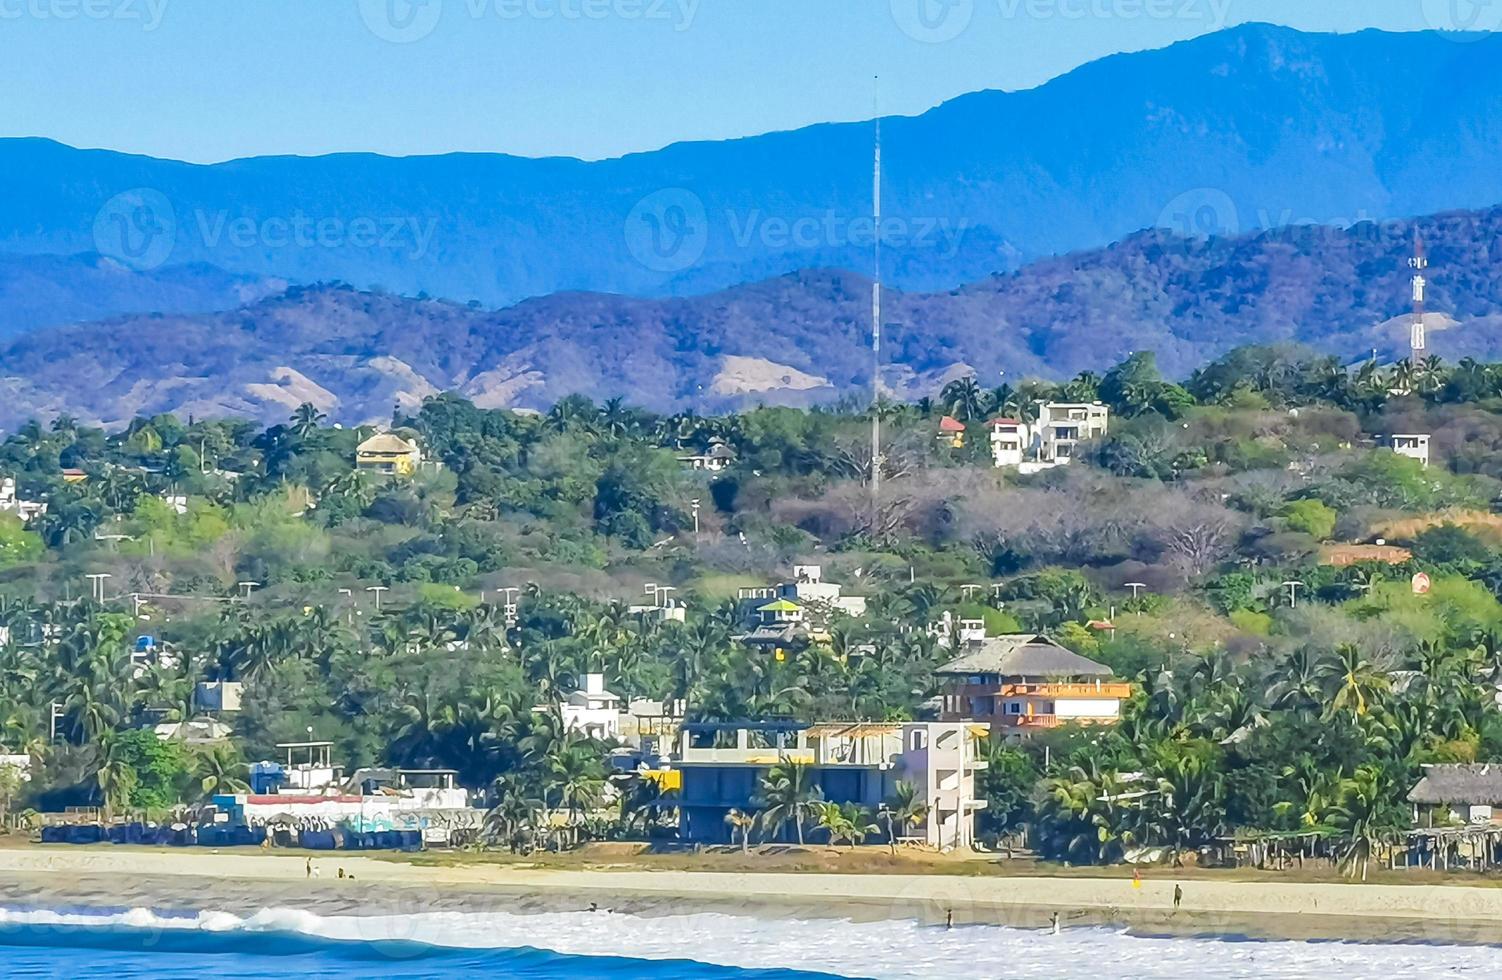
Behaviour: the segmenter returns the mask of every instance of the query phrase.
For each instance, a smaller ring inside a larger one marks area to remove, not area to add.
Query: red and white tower
[[[1412,282],[1412,295],[1414,307],[1410,340],[1410,362],[1417,367],[1426,358],[1425,313],[1425,301],[1427,284],[1426,271],[1429,265],[1421,235],[1415,232],[1415,256],[1408,261],[1413,271]]]

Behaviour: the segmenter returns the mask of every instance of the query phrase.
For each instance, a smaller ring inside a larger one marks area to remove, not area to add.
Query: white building
[[[867,606],[865,597],[842,595],[843,586],[822,580],[822,566],[814,564],[802,564],[793,566],[793,581],[777,586],[776,593],[778,597],[801,605],[823,606],[846,616],[857,617],[865,615]]]
[[[620,734],[620,698],[604,688],[604,675],[597,673],[584,674],[584,684],[580,689],[573,692],[561,703],[560,709],[566,730],[579,732],[587,736],[605,740],[617,739]]]
[[[964,722],[915,722],[897,723],[838,722],[809,724],[785,723],[683,724],[679,750],[672,764],[683,772],[683,787],[680,799],[680,828],[684,839],[705,842],[730,842],[725,816],[732,808],[754,813],[761,779],[772,766],[793,762],[807,764],[826,801],[852,803],[874,811],[893,795],[899,780],[913,785],[929,813],[916,825],[897,829],[897,837],[941,849],[972,846],[974,838],[974,815],[987,804],[977,797],[976,774],[987,766],[979,750],[988,726]],[[775,839],[784,843],[793,836],[789,828],[780,828]]]
[[[231,712],[240,711],[244,688],[243,682],[223,681],[199,682],[194,690],[194,706],[196,710],[206,712]]]
[[[13,513],[25,523],[29,523],[47,512],[47,503],[20,499],[18,495],[16,481],[12,478],[6,477],[0,480],[0,512]]]
[[[1045,464],[1066,464],[1074,458],[1079,443],[1106,435],[1109,423],[1109,409],[1100,403],[1041,402],[1039,406],[1038,420],[1033,429],[1033,438],[1038,461]]]
[[[996,418],[988,423],[994,465],[998,468],[1020,467],[1024,462],[1032,441],[1031,428],[1026,422],[1014,419]]]
[[[723,443],[717,442],[711,445],[705,453],[679,456],[677,460],[687,465],[690,469],[716,473],[723,471],[733,464],[736,458],[733,450]]]
[[[1426,469],[1430,462],[1430,444],[1431,436],[1427,434],[1392,434],[1384,437],[1383,444],[1399,455],[1419,461]]]

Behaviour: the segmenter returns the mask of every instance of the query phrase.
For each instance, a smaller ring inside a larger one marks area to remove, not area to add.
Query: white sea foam
[[[197,930],[205,932],[296,933],[327,939],[358,941],[406,940],[448,947],[489,949],[530,946],[566,954],[622,956],[649,959],[679,958],[739,968],[791,968],[889,980],[991,980],[995,978],[1175,978],[1191,976],[1208,980],[1306,978],[1373,978],[1484,975],[1502,969],[1502,950],[1476,947],[1282,942],[1242,942],[1207,939],[1148,939],[1100,928],[1066,930],[1060,935],[990,926],[932,927],[905,921],[860,923],[831,919],[753,919],[714,913],[680,916],[639,917],[603,911],[535,914],[442,912],[368,916],[322,916],[299,910],[273,907],[244,918],[213,909],[190,916],[161,915],[143,908],[105,916],[73,912],[0,910],[0,925],[123,927],[139,930]]]

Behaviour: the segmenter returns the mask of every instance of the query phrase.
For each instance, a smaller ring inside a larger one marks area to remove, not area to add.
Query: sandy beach
[[[324,914],[398,915],[432,911],[509,912],[581,910],[592,905],[641,916],[713,912],[757,916],[846,917],[858,920],[889,919],[1044,927],[1056,911],[1067,926],[1114,924],[1143,935],[1241,935],[1259,938],[1502,943],[1502,888],[1437,885],[1350,884],[1176,879],[1166,870],[1151,871],[1138,888],[1124,872],[1112,877],[1074,877],[715,872],[639,870],[559,870],[484,863],[431,866],[343,853],[312,856],[319,876],[308,878],[307,854],[72,847],[0,848],[0,904],[10,907],[152,908],[185,911],[211,908],[245,914],[267,907],[299,908]],[[1184,887],[1183,907],[1173,909],[1174,885]]]

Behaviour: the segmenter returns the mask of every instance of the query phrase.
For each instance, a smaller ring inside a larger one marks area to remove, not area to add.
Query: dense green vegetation
[[[154,813],[244,784],[245,764],[309,733],[333,740],[342,763],[452,768],[490,804],[498,837],[516,839],[543,808],[566,813],[577,837],[658,833],[652,783],[626,781],[611,820],[600,811],[608,747],[564,730],[556,703],[595,671],[622,697],[682,701],[696,720],[912,718],[936,691],[932,670],[948,656],[927,629],[944,615],[986,619],[991,631],[1042,630],[1139,685],[1118,728],[1055,732],[1021,746],[993,746],[986,781],[988,835],[1030,826],[1032,843],[1050,858],[1109,861],[1140,845],[1185,849],[1234,832],[1311,829],[1341,837],[1354,858],[1408,822],[1402,799],[1423,762],[1502,759],[1496,683],[1502,679],[1502,520],[1493,516],[1502,485],[1502,368],[1469,362],[1350,370],[1296,349],[1237,350],[1178,385],[1160,377],[1150,355],[1137,355],[1102,376],[989,390],[963,378],[924,403],[884,406],[883,493],[871,504],[867,415],[857,408],[755,410],[731,417],[666,416],[571,396],[545,415],[483,410],[447,394],[391,421],[435,462],[407,478],[355,471],[354,448],[370,430],[332,427],[309,405],[268,430],[235,420],[142,419],[112,434],[61,419],[26,426],[0,444],[0,472],[48,511],[29,525],[0,516],[0,747],[38,757],[32,781],[0,785],[0,807],[87,805]],[[805,644],[778,658],[736,643],[735,589],[784,579],[793,560],[812,558],[870,605],[865,618],[837,620],[828,643]],[[995,413],[1029,418],[1037,399],[1104,400],[1113,426],[1079,463],[1031,477],[991,468],[982,423]],[[232,740],[210,746],[154,739],[141,727],[191,718],[193,685],[216,679],[246,685]],[[892,815],[848,813],[805,799],[795,817],[840,841],[861,840]],[[647,583],[672,586],[689,611],[684,624],[629,612]],[[1325,563],[1330,547],[1381,540],[1412,553],[1398,562]],[[1431,468],[1371,445],[1371,435],[1433,433]],[[691,470],[678,459],[725,444],[735,462],[720,474]],[[962,447],[935,438],[943,413],[973,424]],[[159,651],[132,657],[140,635],[155,637]],[[1409,587],[1417,570],[1434,582],[1425,596]]]

